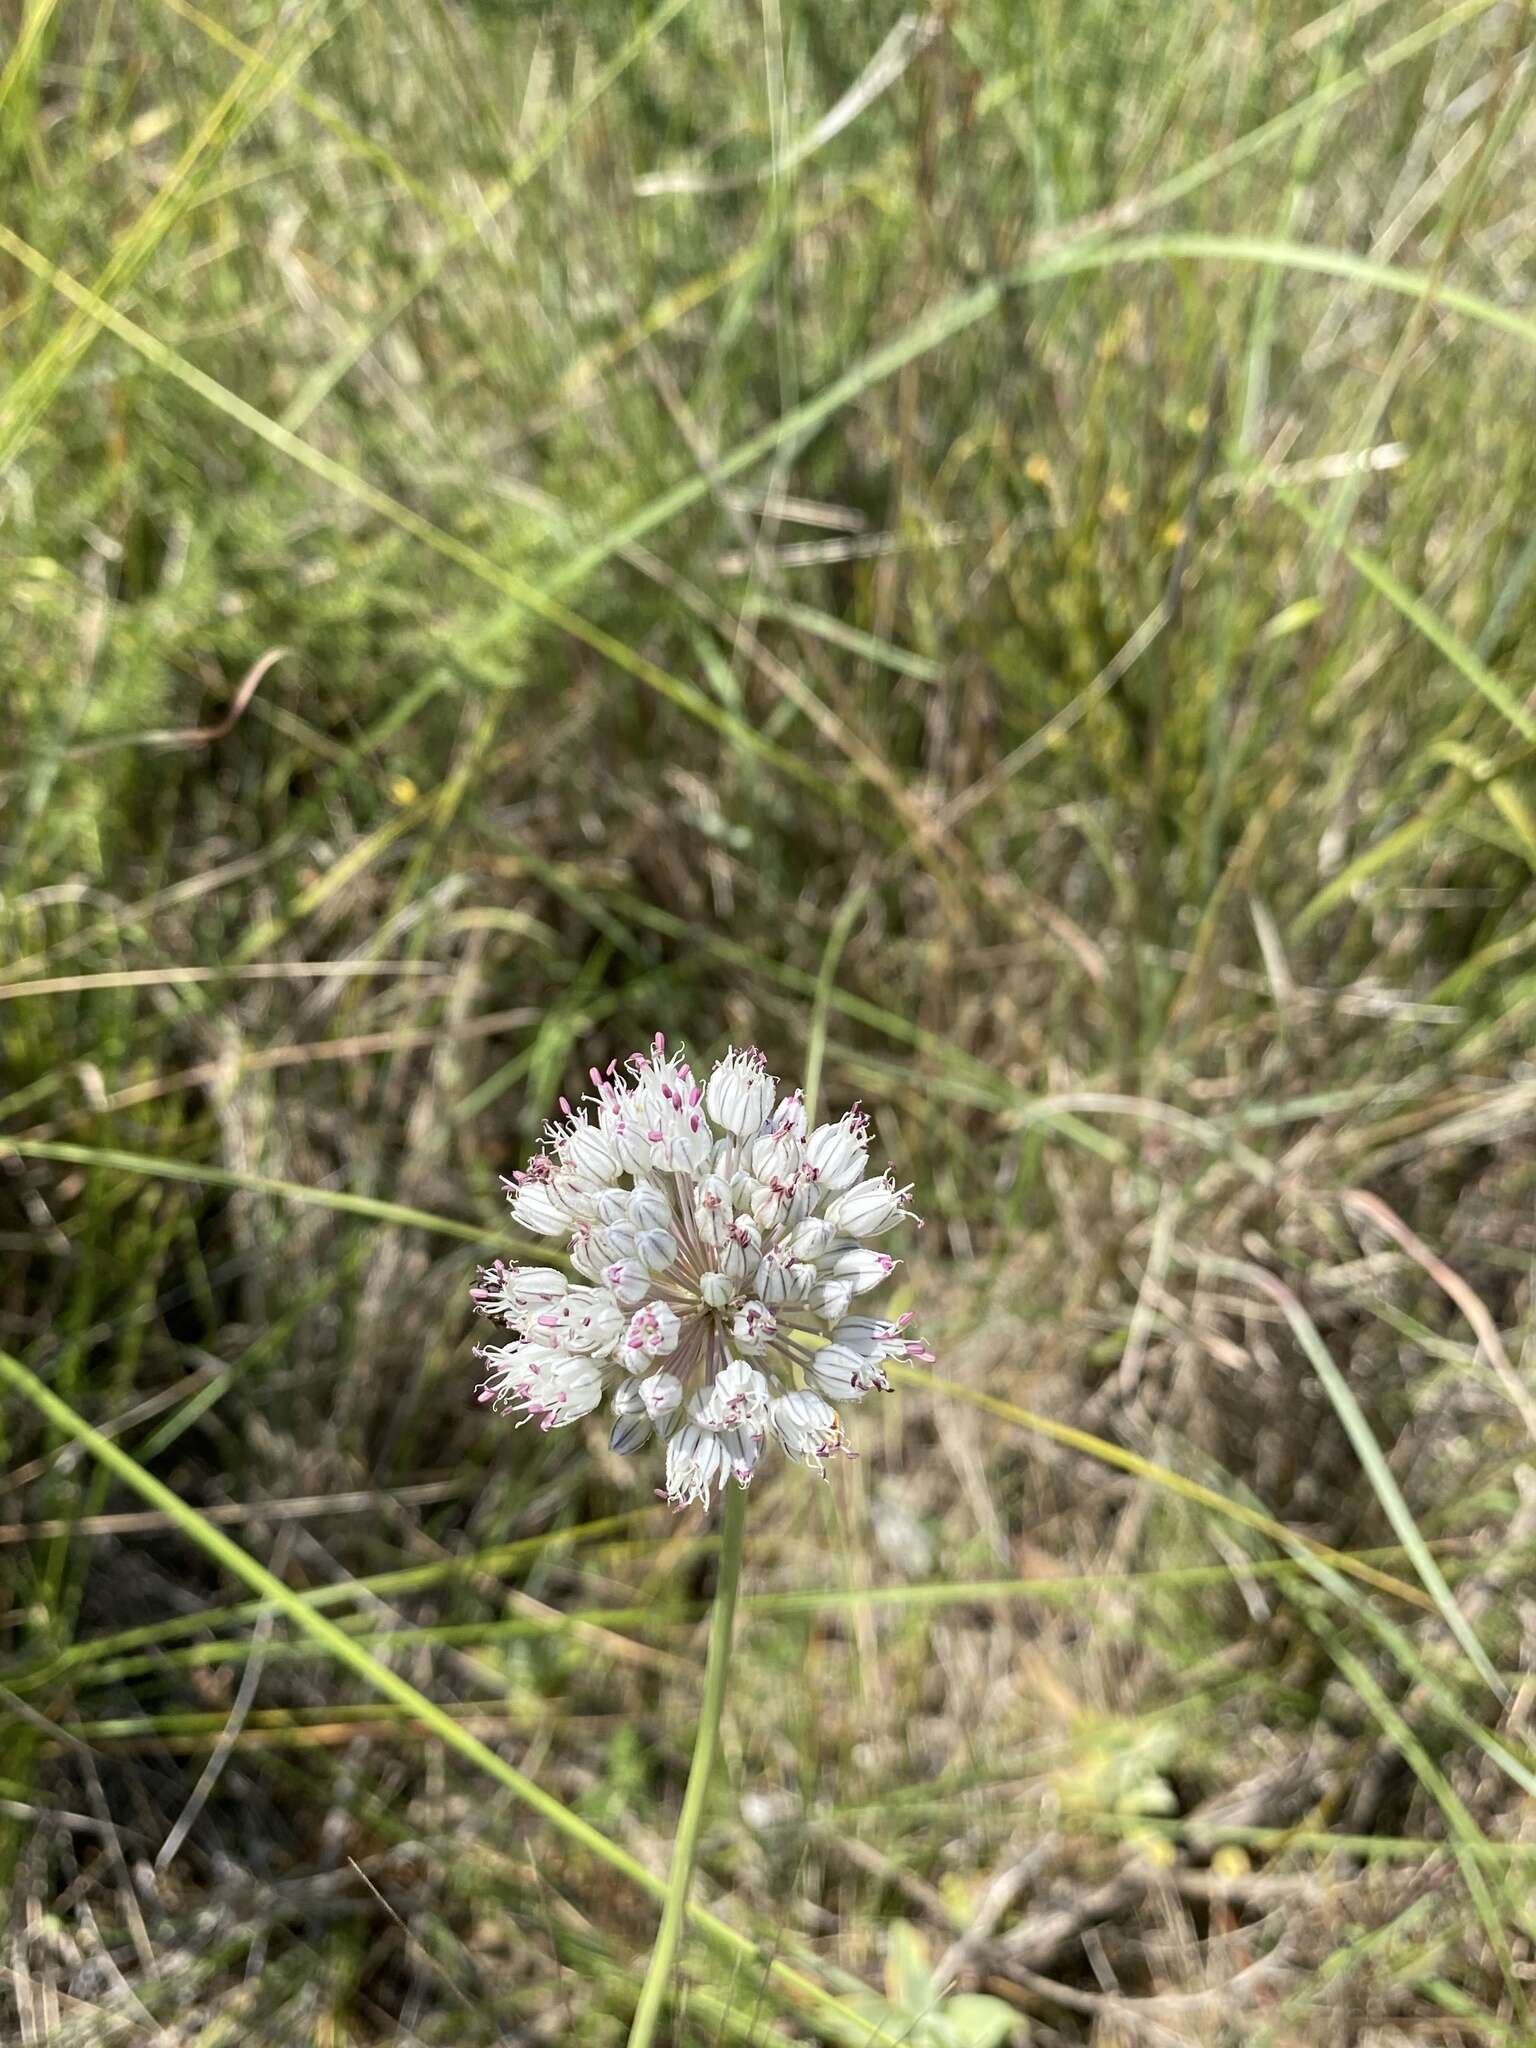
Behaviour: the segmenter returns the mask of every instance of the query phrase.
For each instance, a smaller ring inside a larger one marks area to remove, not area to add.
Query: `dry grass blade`
[[[1035,1433],[1139,1478],[1268,1537],[1293,1553],[1308,1552],[1352,1577],[1419,1608],[1434,1604],[1418,1589],[1345,1552],[1338,1551],[1295,1532],[1264,1513],[1125,1448],[1072,1425],[1062,1423],[915,1366],[901,1365],[890,1368],[899,1381],[962,1400]]]
[[[93,973],[32,979],[0,984],[0,1001],[128,988],[196,986],[225,981],[268,981],[440,975],[444,970],[438,961],[368,959],[357,960],[270,962],[217,965],[185,965],[150,968],[109,970]]]
[[[1532,1437],[1536,1442],[1536,1401],[1514,1369],[1492,1316],[1476,1292],[1423,1242],[1380,1197],[1364,1189],[1348,1189],[1340,1198],[1348,1214],[1365,1218],[1390,1236],[1458,1307],[1476,1335],[1481,1348]]]
[[[469,1482],[462,1477],[410,1486],[391,1493],[368,1490],[344,1494],[268,1499],[216,1505],[201,1511],[208,1520],[224,1525],[316,1519],[328,1516],[376,1512],[392,1505],[400,1507],[428,1505],[462,1495]],[[50,1540],[62,1536],[89,1538],[156,1532],[175,1526],[164,1514],[151,1509],[71,1518],[56,1518],[27,1523],[0,1524],[0,1545]]]

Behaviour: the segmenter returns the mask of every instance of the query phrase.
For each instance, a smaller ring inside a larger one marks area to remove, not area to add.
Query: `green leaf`
[[[1004,2001],[983,1994],[959,1994],[945,2002],[943,2014],[964,2048],[998,2048],[1005,2040],[1025,2038],[1024,2031],[1027,2023],[1022,2015]]]
[[[930,1953],[924,1935],[908,1921],[897,1918],[889,1928],[885,1970],[886,1995],[891,2004],[911,2014],[922,2014],[936,2004],[936,1988],[932,1982]]]

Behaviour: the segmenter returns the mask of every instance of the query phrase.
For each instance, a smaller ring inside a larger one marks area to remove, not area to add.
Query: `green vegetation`
[[[780,1467],[753,1489],[721,1768],[700,1814],[694,1902],[655,2039],[672,2043],[1526,2043],[1536,2038],[1532,1692],[1536,871],[1536,116],[1529,11],[1489,0],[1245,6],[763,6],[15,0],[0,65],[0,516],[8,621],[0,690],[0,1871],[8,1897],[0,2037],[31,2044],[622,2044],[655,1932],[700,1703],[719,1528],[666,1512],[597,1431],[515,1432],[474,1404],[476,1254],[516,1245],[497,1186],[583,1071],[665,1030],[705,1055],[750,1040],[834,1108],[861,1096],[928,1225],[897,1278],[939,1360],[857,1417],[860,1452],[825,1485]]]

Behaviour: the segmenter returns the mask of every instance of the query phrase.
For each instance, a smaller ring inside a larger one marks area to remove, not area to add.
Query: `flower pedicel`
[[[678,1508],[750,1479],[770,1431],[789,1455],[817,1470],[845,1446],[837,1406],[889,1388],[884,1360],[932,1355],[905,1332],[910,1316],[890,1321],[850,1313],[854,1300],[887,1279],[897,1262],[865,1241],[882,1237],[910,1214],[890,1175],[868,1176],[868,1120],[858,1108],[809,1132],[800,1092],[782,1099],[756,1048],[730,1050],[703,1084],[658,1033],[650,1051],[591,1075],[590,1113],[560,1101],[565,1121],[546,1127],[546,1148],[505,1183],[516,1224],[537,1236],[566,1236],[581,1285],[554,1268],[496,1263],[480,1272],[472,1300],[515,1333],[511,1342],[480,1348],[489,1369],[479,1398],[549,1429],[576,1422],[611,1397],[613,1449],[630,1454],[657,1437],[666,1444],[666,1498]]]

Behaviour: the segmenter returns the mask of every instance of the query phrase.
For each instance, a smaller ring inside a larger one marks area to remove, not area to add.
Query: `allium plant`
[[[488,1369],[479,1398],[547,1430],[572,1424],[610,1401],[613,1449],[631,1454],[657,1439],[665,1448],[665,1498],[678,1508],[750,1482],[768,1438],[817,1472],[846,1447],[839,1408],[889,1388],[886,1361],[932,1356],[906,1332],[910,1316],[890,1321],[851,1312],[855,1301],[884,1282],[897,1262],[873,1245],[907,1217],[906,1189],[869,1170],[869,1120],[859,1108],[809,1130],[801,1092],[782,1097],[756,1048],[728,1050],[704,1083],[658,1033],[650,1050],[591,1074],[594,1095],[546,1129],[546,1146],[505,1184],[516,1224],[531,1235],[567,1237],[576,1282],[554,1267],[495,1264],[481,1272],[472,1299],[514,1333],[510,1342],[481,1347]]]

